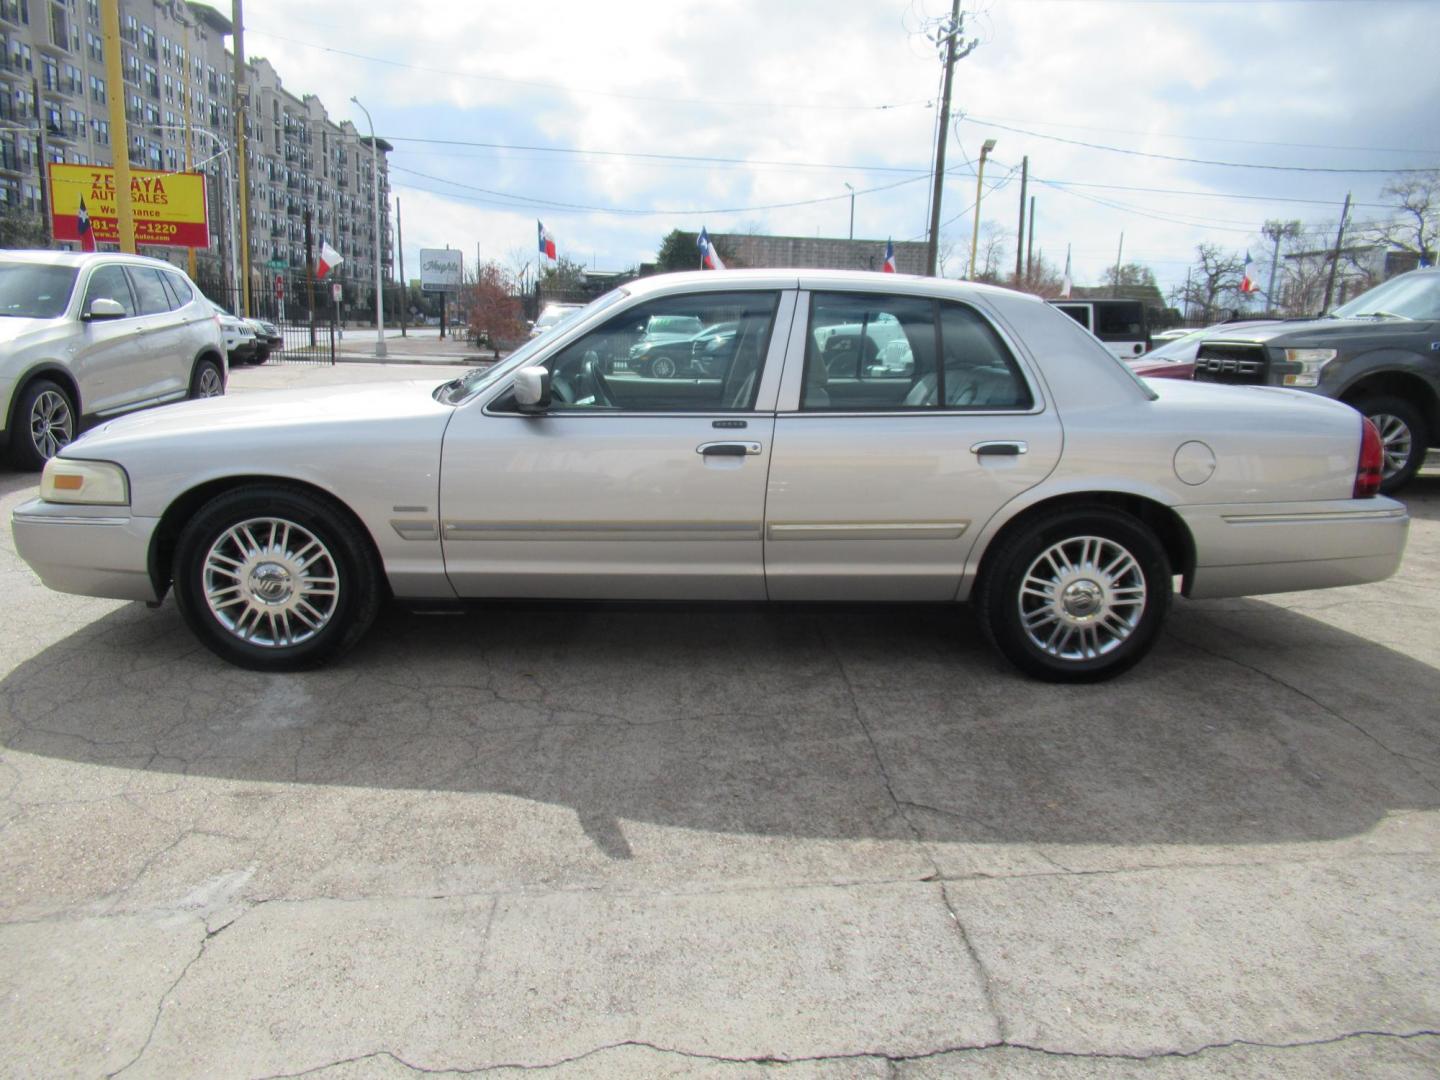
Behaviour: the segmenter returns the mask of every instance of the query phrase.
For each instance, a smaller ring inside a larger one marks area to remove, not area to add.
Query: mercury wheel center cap
[[[1082,579],[1071,583],[1062,592],[1062,604],[1067,615],[1077,619],[1090,617],[1097,613],[1103,603],[1103,591],[1098,584],[1087,579]]]
[[[249,579],[249,587],[252,594],[258,599],[267,604],[279,604],[288,600],[293,591],[293,584],[290,572],[286,567],[274,562],[262,562],[252,570]]]

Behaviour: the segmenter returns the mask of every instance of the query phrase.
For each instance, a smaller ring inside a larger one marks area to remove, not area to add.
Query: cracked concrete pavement
[[[1416,522],[1400,576],[1380,585],[1250,600],[1178,603],[1157,653],[1127,678],[1101,687],[1059,688],[1023,681],[994,660],[963,613],[877,609],[498,606],[442,617],[389,611],[354,655],[327,671],[279,678],[229,669],[192,641],[174,610],[50,594],[15,557],[8,527],[0,539],[0,1028],[8,1033],[0,1075],[391,1078],[426,1072],[606,1076],[801,1077],[1431,1077],[1440,1072],[1440,591],[1440,478],[1424,477],[1407,493]],[[417,376],[402,365],[240,370],[235,389]],[[28,496],[35,478],[0,471],[0,515]]]

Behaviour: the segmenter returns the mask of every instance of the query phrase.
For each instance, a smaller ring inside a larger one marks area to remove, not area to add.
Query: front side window
[[[874,296],[851,294],[817,294],[813,297],[801,406],[805,411],[888,411],[1029,409],[1034,400],[1015,360],[995,329],[973,308],[963,303],[902,296]]]
[[[128,271],[137,297],[140,313],[146,315],[166,312],[171,309],[171,301],[164,288],[159,271],[146,267],[131,267]]]
[[[83,311],[88,313],[96,299],[103,298],[113,300],[121,305],[125,312],[126,317],[135,316],[136,307],[122,267],[114,265],[100,267],[93,272],[88,284],[84,301]]]
[[[698,412],[753,409],[775,316],[779,293],[770,292],[707,292],[655,300],[635,306],[565,347],[545,363],[551,372],[552,408],[556,411],[622,410],[656,412]]]

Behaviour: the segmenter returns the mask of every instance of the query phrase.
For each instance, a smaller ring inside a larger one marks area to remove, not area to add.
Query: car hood
[[[1393,335],[1398,337],[1413,334],[1423,323],[1409,320],[1391,319],[1345,319],[1323,318],[1318,319],[1280,322],[1262,325],[1251,325],[1223,331],[1206,337],[1205,342],[1222,341],[1255,342],[1289,346],[1314,343],[1341,344],[1352,339],[1363,339],[1372,344],[1376,339]]]
[[[692,341],[698,336],[697,334],[675,333],[657,333],[646,337],[636,344],[635,348],[643,349],[659,345],[672,344],[677,342]]]
[[[57,320],[32,318],[4,317],[0,319],[0,345],[16,340],[34,332],[52,328],[57,324]]]
[[[80,458],[101,457],[138,446],[171,441],[197,447],[211,441],[230,441],[263,431],[272,439],[288,428],[312,433],[318,427],[360,426],[419,417],[448,415],[454,410],[433,397],[438,380],[415,380],[290,390],[256,391],[180,403],[137,413],[104,423],[70,444],[64,454]]]

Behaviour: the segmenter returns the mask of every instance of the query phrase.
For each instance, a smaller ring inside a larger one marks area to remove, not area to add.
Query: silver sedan
[[[1409,522],[1403,505],[1377,495],[1382,457],[1375,430],[1348,406],[1287,389],[1143,383],[1063,313],[1025,294],[932,279],[847,272],[728,271],[652,277],[614,291],[493,369],[446,382],[290,391],[190,403],[107,423],[68,446],[45,471],[39,497],[14,511],[16,549],[58,591],[159,602],[171,589],[192,630],[218,655],[249,668],[283,671],[335,658],[362,637],[387,597],[423,604],[479,598],[970,602],[992,642],[1018,667],[1040,678],[1079,681],[1109,677],[1135,664],[1155,643],[1177,582],[1188,597],[1230,596],[1374,582],[1396,571]],[[724,363],[686,377],[657,378],[620,364],[656,316],[736,326]],[[852,355],[878,325],[904,337],[909,362],[895,366]]]

